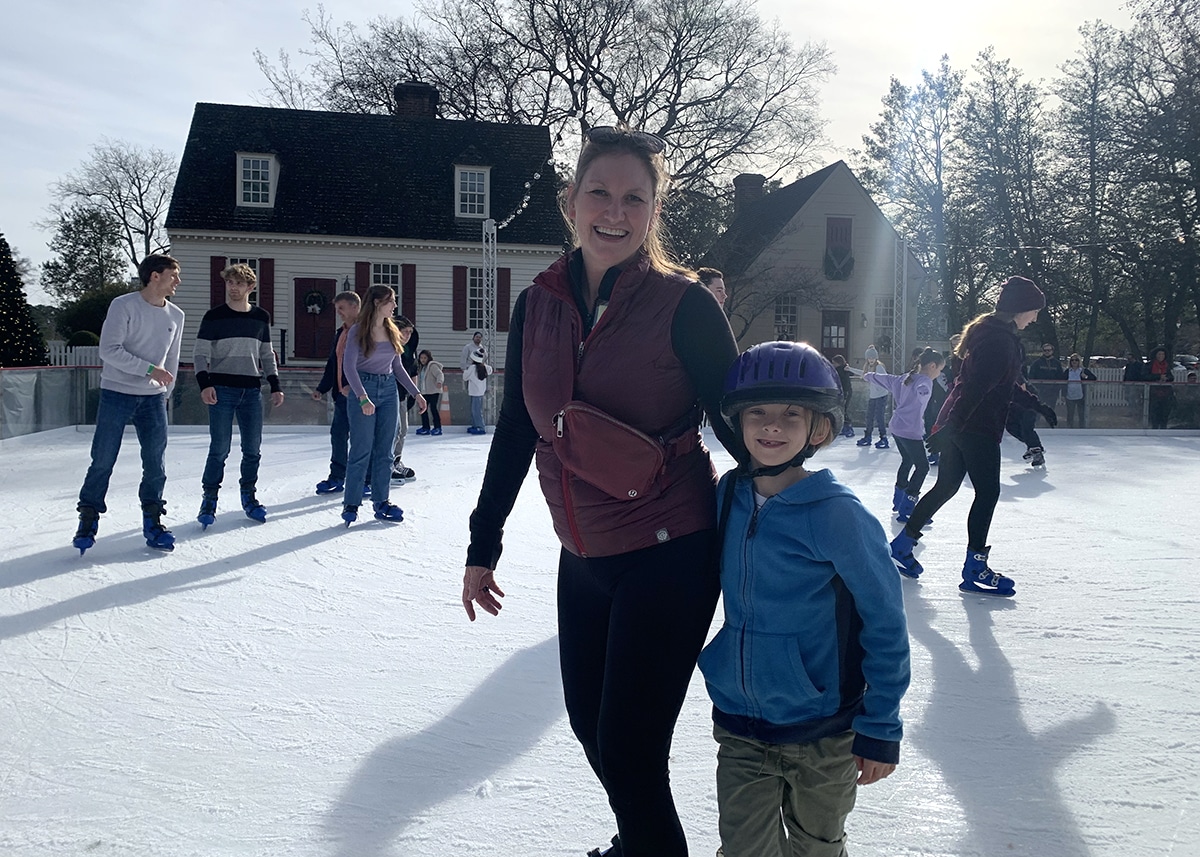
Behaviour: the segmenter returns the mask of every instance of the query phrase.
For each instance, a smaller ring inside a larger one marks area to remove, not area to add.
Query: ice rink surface
[[[392,491],[405,522],[340,524],[340,496],[313,496],[328,467],[327,435],[303,431],[266,434],[258,496],[270,512],[265,525],[247,520],[229,488],[208,531],[195,522],[208,435],[175,430],[168,446],[167,520],[178,540],[170,555],[145,548],[136,497],[139,468],[136,440],[128,433],[95,546],[82,557],[71,547],[77,494],[89,459],[90,432],[68,429],[0,442],[0,852],[7,857],[55,855],[354,857],[579,857],[615,832],[611,813],[566,723],[558,677],[554,599],[557,547],[534,475],[527,481],[508,525],[498,579],[507,594],[502,615],[468,623],[460,602],[467,531],[490,441],[453,426],[443,438],[409,438],[405,461],[419,478]],[[861,790],[848,829],[854,857],[1197,857],[1200,847],[1200,436],[1099,435],[1045,430],[1048,468],[1031,470],[1011,439],[1003,445],[1002,494],[991,534],[991,566],[1018,581],[1015,600],[959,595],[969,484],[939,514],[917,552],[926,575],[903,584],[913,649],[913,683],[902,708],[906,723],[901,765],[890,779]],[[693,856],[710,857],[718,846],[710,706],[697,673],[676,732],[671,777]],[[852,487],[895,533],[890,504],[898,453],[840,441],[813,460]],[[236,482],[236,443],[226,483]]]

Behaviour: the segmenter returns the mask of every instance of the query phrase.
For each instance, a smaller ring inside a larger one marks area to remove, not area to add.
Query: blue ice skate
[[[241,501],[242,507],[247,517],[264,524],[266,520],[267,510],[256,498],[254,490],[243,490],[241,493]]]
[[[923,568],[912,553],[917,540],[908,534],[906,530],[902,530],[890,543],[891,555],[899,573],[909,578],[916,579],[923,573]]]
[[[212,525],[215,521],[215,514],[217,506],[217,495],[214,493],[211,494],[206,492],[202,498],[202,503],[197,518],[202,527],[202,530],[206,530],[208,525]]]
[[[95,539],[98,529],[98,514],[96,510],[90,507],[80,507],[79,512],[79,523],[72,545],[80,551],[81,556],[95,544]]]
[[[382,521],[403,522],[403,512],[401,508],[386,501],[381,501],[373,504],[375,518]]]
[[[1015,593],[1015,584],[1013,580],[990,569],[987,564],[990,547],[985,547],[979,550],[968,550],[962,574],[963,582],[958,586],[962,592],[1000,597],[1012,597]]]
[[[147,546],[157,550],[168,551],[173,551],[175,542],[174,535],[161,523],[161,518],[166,509],[162,503],[155,504],[149,503],[143,505],[143,533]]]

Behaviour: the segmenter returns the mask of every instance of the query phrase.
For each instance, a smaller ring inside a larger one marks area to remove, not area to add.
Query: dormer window
[[[478,166],[455,166],[456,198],[456,217],[485,219],[490,216],[490,167]]]
[[[246,153],[237,153],[237,205],[248,207],[273,207],[278,176],[278,170],[275,156],[270,154]]]

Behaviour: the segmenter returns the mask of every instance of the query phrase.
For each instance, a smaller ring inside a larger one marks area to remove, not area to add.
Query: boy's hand
[[[856,781],[858,785],[869,785],[887,777],[895,770],[896,765],[874,761],[855,755],[855,762],[860,775]]]

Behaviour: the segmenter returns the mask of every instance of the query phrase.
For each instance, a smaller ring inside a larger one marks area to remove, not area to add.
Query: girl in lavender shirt
[[[399,330],[391,318],[397,302],[391,287],[373,286],[368,292],[357,322],[347,333],[343,365],[345,377],[353,391],[354,400],[347,402],[350,430],[350,441],[342,518],[348,526],[356,520],[369,467],[375,518],[385,521],[403,521],[403,510],[389,502],[389,494],[393,444],[397,431],[399,415],[398,382],[413,396],[421,413],[425,412],[428,404],[404,369],[401,359],[403,344]]]
[[[888,391],[894,399],[894,411],[888,426],[901,454],[901,463],[896,476],[893,507],[898,513],[897,521],[906,522],[919,497],[921,488],[930,468],[924,444],[924,413],[931,396],[934,380],[942,370],[945,360],[943,354],[926,347],[906,375],[900,376],[881,373],[870,373],[863,375],[868,381]]]

